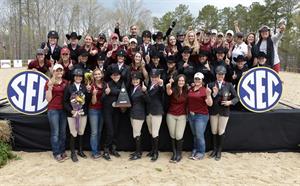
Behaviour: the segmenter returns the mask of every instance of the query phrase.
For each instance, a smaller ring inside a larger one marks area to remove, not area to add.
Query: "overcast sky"
[[[250,5],[254,2],[258,2],[262,4],[264,3],[264,0],[211,0],[184,0],[186,1],[180,0],[143,0],[144,7],[150,10],[151,11],[153,16],[160,17],[169,11],[174,11],[176,7],[180,4],[184,4],[189,6],[189,9],[194,16],[198,16],[198,13],[201,8],[208,4],[216,6],[219,10],[225,7],[234,7],[239,4],[241,4],[245,6],[249,6]],[[104,7],[113,8],[116,2],[120,1],[122,0],[115,0],[111,1],[103,0],[99,0],[97,1],[101,2]]]

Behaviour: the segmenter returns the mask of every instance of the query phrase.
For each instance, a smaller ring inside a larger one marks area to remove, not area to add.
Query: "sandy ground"
[[[63,163],[58,163],[52,159],[51,152],[36,153],[16,152],[20,159],[12,162],[0,169],[0,186],[5,185],[78,185],[159,185],[300,185],[300,153],[240,153],[236,154],[228,153],[224,153],[221,161],[217,162],[214,160],[206,158],[200,161],[194,161],[187,158],[189,153],[185,151],[183,162],[176,164],[172,164],[168,162],[170,153],[160,153],[160,158],[156,163],[152,163],[146,156],[137,161],[128,161],[129,152],[121,152],[122,157],[118,159],[114,158],[112,162],[108,162],[103,159],[96,161],[90,158],[86,159],[80,159],[80,163],[73,163],[70,159]],[[282,99],[289,102],[300,105],[300,74],[282,72],[280,75],[284,83],[284,87]],[[15,73],[24,69],[0,69],[0,98],[5,97],[7,83]]]
[[[80,159],[78,163],[74,163],[69,159],[62,163],[58,163],[51,159],[51,152],[33,153],[17,152],[21,159],[10,163],[0,170],[0,185],[98,185],[194,185],[300,185],[300,153],[240,153],[236,154],[228,153],[223,153],[222,161],[217,161],[207,158],[197,161],[187,159],[189,153],[184,153],[184,158],[180,163],[174,164],[167,162],[171,153],[161,153],[158,161],[154,163],[144,156],[141,160],[133,161],[128,160],[129,153],[125,152],[121,153],[122,158],[115,158],[109,162],[101,158],[102,159],[96,161],[91,159]]]

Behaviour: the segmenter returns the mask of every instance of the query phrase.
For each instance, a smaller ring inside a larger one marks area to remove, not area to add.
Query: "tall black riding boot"
[[[171,158],[170,161],[172,163],[176,162],[176,140],[175,139],[171,139],[172,147],[172,151],[173,153]]]
[[[219,161],[221,158],[221,153],[223,145],[225,135],[223,133],[222,135],[218,135],[218,147],[216,157],[215,155],[215,160]]]
[[[134,154],[130,157],[130,160],[135,160],[140,159],[142,155],[141,148],[141,140],[140,136],[137,136],[135,139],[136,146],[136,150]]]
[[[157,160],[159,155],[158,150],[158,143],[159,139],[160,138],[157,137],[153,138],[153,155],[151,159],[151,161],[156,161]]]
[[[152,137],[151,144],[151,151],[149,153],[148,152],[146,156],[148,157],[152,157],[154,153],[154,141]]]
[[[212,158],[216,156],[217,152],[217,135],[214,135],[213,133],[213,149],[209,156]]]
[[[71,158],[73,162],[77,162],[78,160],[75,150],[75,136],[74,138],[71,134],[70,139],[70,146],[71,154]]]
[[[182,158],[182,153],[183,143],[183,139],[179,139],[181,140],[176,140],[177,142],[176,141],[177,145],[176,162],[180,162]]]
[[[77,154],[81,157],[86,159],[88,157],[84,154],[83,149],[83,135],[78,135],[79,139],[79,146],[78,153]]]

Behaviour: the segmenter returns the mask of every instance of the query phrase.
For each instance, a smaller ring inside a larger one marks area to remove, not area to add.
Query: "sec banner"
[[[240,101],[244,107],[253,112],[265,112],[271,109],[276,106],[279,101],[282,94],[282,83],[277,73],[273,70],[269,68],[263,67],[258,67],[250,70],[245,73],[241,78],[239,82],[237,90],[238,90],[238,94]]]
[[[17,74],[12,78],[8,84],[7,91],[7,97],[12,107],[17,111],[24,114],[29,115],[35,115],[39,114],[43,112],[47,109],[47,102],[45,96],[45,92],[44,88],[48,77],[44,74],[40,72],[36,71],[32,71],[28,70],[29,71],[24,71]]]

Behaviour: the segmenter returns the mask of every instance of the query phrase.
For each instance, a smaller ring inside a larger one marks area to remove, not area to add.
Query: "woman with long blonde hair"
[[[92,152],[92,159],[96,159],[100,158],[100,143],[101,135],[103,127],[102,116],[102,110],[103,106],[101,100],[101,99],[103,92],[103,79],[104,75],[102,71],[100,69],[96,68],[92,73],[93,77],[93,82],[91,86],[91,90],[92,96],[91,102],[89,106],[89,109],[88,114],[90,123],[91,131],[90,140],[90,144]]]
[[[191,50],[191,55],[190,59],[194,61],[195,61],[199,60],[196,58],[198,58],[197,56],[199,52],[200,46],[199,42],[197,41],[197,37],[195,32],[191,30],[187,32],[184,42],[184,45],[189,47]]]

